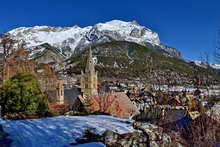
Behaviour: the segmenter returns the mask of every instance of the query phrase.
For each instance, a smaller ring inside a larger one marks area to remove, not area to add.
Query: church
[[[81,83],[81,92],[83,93],[83,97],[89,97],[98,95],[98,73],[99,72],[95,71],[95,67],[92,55],[92,52],[90,48],[89,53],[89,55],[87,59],[86,64],[85,72],[82,71],[81,74],[80,85]]]
[[[106,113],[111,115],[114,116],[127,119],[132,117],[139,113],[139,112],[136,106],[132,104],[132,103],[125,93],[123,92],[110,93],[98,94],[98,73],[99,72],[95,71],[95,67],[91,49],[90,48],[88,57],[86,63],[85,71],[81,73],[80,85],[82,94],[78,98],[84,109],[91,113],[98,112]]]

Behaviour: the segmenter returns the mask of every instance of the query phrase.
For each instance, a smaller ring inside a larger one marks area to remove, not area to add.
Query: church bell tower
[[[89,53],[86,64],[85,73],[82,71],[81,74],[81,81],[80,79],[81,86],[81,92],[82,92],[84,97],[89,97],[93,96],[98,95],[98,80],[97,75],[98,77],[98,73],[99,72],[95,71],[95,67],[92,55],[91,47],[89,50]]]

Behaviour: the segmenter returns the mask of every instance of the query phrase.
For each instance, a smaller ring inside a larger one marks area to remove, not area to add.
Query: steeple
[[[89,57],[88,55],[86,66],[85,73],[94,72],[95,72],[94,61],[93,63],[92,51],[90,47],[89,52]]]
[[[89,97],[91,96],[98,95],[98,74],[96,70],[95,72],[95,66],[93,61],[91,47],[89,50],[89,55],[88,55],[86,64],[85,73],[82,71],[81,76],[81,82],[80,80],[81,86],[81,91],[83,94],[83,96]]]

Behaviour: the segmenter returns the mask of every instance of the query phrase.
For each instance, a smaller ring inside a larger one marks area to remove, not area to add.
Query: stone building
[[[64,82],[61,80],[57,80],[57,81],[52,84],[54,84],[53,87],[50,87],[45,90],[45,93],[48,97],[49,102],[54,102],[58,104],[64,104]]]
[[[55,102],[61,104],[65,103],[64,102],[64,81],[58,79],[57,75],[56,75],[54,70],[50,64],[43,63],[39,63],[35,58],[35,60],[31,59],[28,58],[28,51],[22,49],[12,52],[10,55],[4,63],[2,68],[1,78],[3,82],[8,80],[10,79],[17,74],[25,72],[30,73],[36,76],[38,80],[41,91],[47,95],[49,100],[49,102]]]
[[[89,97],[93,96],[98,95],[98,80],[97,75],[98,77],[98,73],[99,72],[95,71],[94,60],[93,62],[92,52],[90,48],[89,52],[89,56],[88,56],[86,64],[85,73],[82,71],[81,74],[80,85],[81,83],[81,92],[82,92],[84,97]]]
[[[34,70],[36,66],[36,63],[32,60],[28,60],[28,51],[19,49],[21,50],[13,51],[4,63],[3,66],[3,72],[2,76],[3,82],[8,80],[17,74],[23,72],[28,72],[33,74],[36,75]]]
[[[56,96],[57,100],[56,98],[57,102],[57,103],[62,104],[64,104],[64,82],[61,80],[60,79],[56,86]]]

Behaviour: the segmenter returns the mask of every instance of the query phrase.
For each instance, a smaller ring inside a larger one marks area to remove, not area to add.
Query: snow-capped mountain
[[[47,43],[54,47],[60,49],[60,52],[68,56],[72,55],[72,54],[77,52],[90,45],[100,43],[109,42],[113,40],[120,41],[127,41],[137,43],[144,46],[149,46],[149,44],[154,47],[162,49],[169,53],[172,56],[180,56],[180,53],[176,49],[172,48],[166,46],[161,44],[158,34],[145,27],[140,25],[135,22],[126,22],[118,20],[114,20],[109,22],[96,24],[97,25],[82,28],[77,26],[69,27],[54,27],[44,26],[26,27],[18,28],[8,32],[9,36],[14,40],[22,41],[26,44],[26,48],[31,50],[35,50],[35,46],[36,47],[42,44]],[[41,51],[43,50],[38,50]]]
[[[195,60],[197,61],[192,61],[194,64],[198,66],[203,68],[207,68],[208,66],[208,64],[202,61],[201,61]]]
[[[196,60],[194,61],[187,61],[188,63],[192,63],[196,65],[197,66],[204,68],[210,67],[216,70],[220,70],[220,64],[208,64],[205,62]]]
[[[220,64],[212,64],[211,67],[217,70],[220,70]]]

